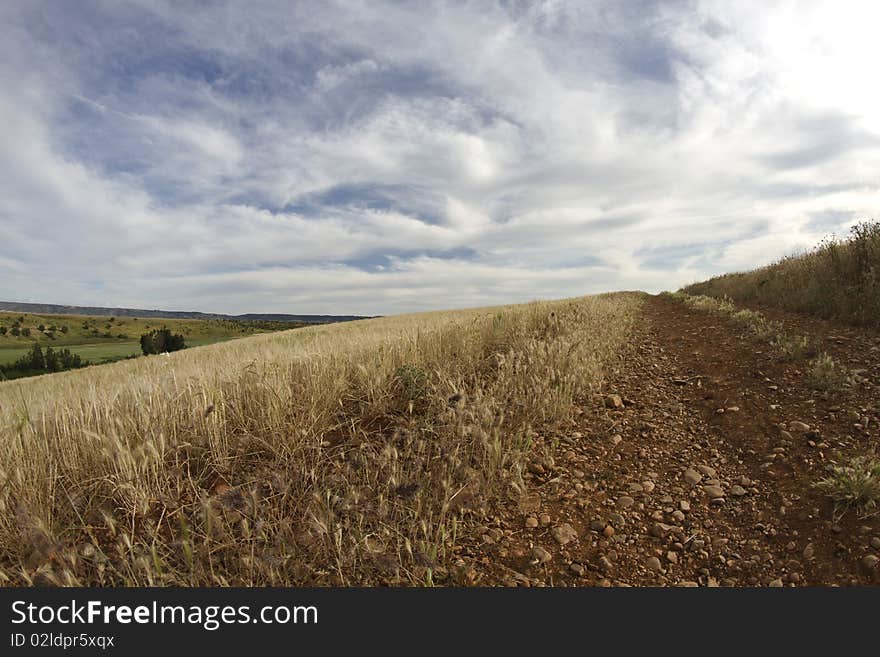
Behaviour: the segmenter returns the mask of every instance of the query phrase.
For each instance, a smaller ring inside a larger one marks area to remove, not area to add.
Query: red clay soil
[[[791,332],[810,336],[822,348],[859,375],[859,383],[825,396],[810,389],[804,379],[805,362],[782,363],[777,352],[714,314],[692,310],[662,296],[645,300],[642,321],[620,371],[612,376],[606,390],[621,397],[620,408],[585,406],[576,427],[537,439],[529,466],[527,493],[488,519],[461,551],[454,578],[460,584],[539,586],[633,585],[786,586],[866,585],[880,583],[880,515],[861,517],[853,511],[838,519],[830,502],[813,484],[826,475],[828,464],[838,458],[876,450],[880,442],[880,333],[799,316],[770,313]]]

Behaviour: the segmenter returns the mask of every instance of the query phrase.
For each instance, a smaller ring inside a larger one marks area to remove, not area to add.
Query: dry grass
[[[836,463],[829,466],[829,475],[814,485],[826,495],[835,503],[835,513],[839,518],[851,509],[863,517],[873,514],[880,503],[880,461],[874,455],[863,455],[850,458],[846,463]]]
[[[806,381],[808,386],[819,391],[836,391],[852,384],[852,378],[849,371],[827,354],[823,353],[810,362],[806,372]]]
[[[714,313],[722,316],[732,323],[742,328],[759,340],[770,344],[776,351],[782,361],[797,361],[816,356],[818,352],[814,344],[805,336],[797,335],[787,332],[781,322],[769,320],[760,312],[740,309],[727,297],[719,299],[704,295],[694,295],[681,291],[673,293],[663,293],[669,298],[697,310]]]
[[[121,585],[278,585],[427,584],[453,563],[458,542],[498,499],[523,494],[522,463],[534,433],[570,419],[576,402],[588,403],[625,341],[642,299],[638,294],[620,294],[517,306],[395,317],[303,329],[77,371],[0,384],[0,580],[6,584]]]
[[[729,298],[737,302],[754,303],[841,320],[861,325],[880,326],[880,222],[865,222],[854,227],[848,240],[827,239],[810,253],[784,258],[774,264],[749,272],[727,274],[685,287],[683,291],[693,295],[704,295],[720,299]]]

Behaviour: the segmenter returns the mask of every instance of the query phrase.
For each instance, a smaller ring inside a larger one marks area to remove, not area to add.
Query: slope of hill
[[[262,313],[252,313],[237,315],[183,311],[172,311],[120,308],[74,306],[0,301],[0,310],[41,314],[128,317],[177,319],[221,319],[245,321],[282,321],[312,323],[327,323],[363,319],[367,317],[352,315],[305,315]]]
[[[147,318],[127,316],[98,316],[43,314],[29,312],[12,312],[0,310],[0,370],[0,379],[35,375],[30,371],[8,371],[8,366],[31,352],[35,345],[44,350],[51,347],[55,352],[65,349],[94,365],[141,355],[140,336],[154,329],[165,328],[184,336],[187,346],[198,346],[264,332],[286,330],[311,325],[304,322],[253,320]]]
[[[36,378],[0,383],[0,577],[1,582],[99,585],[426,584],[454,567],[461,537],[472,534],[491,504],[523,491],[527,455],[537,432],[569,427],[582,403],[589,405],[625,345],[643,295],[620,294],[517,306],[404,316],[304,328]]]
[[[786,257],[773,264],[753,271],[727,274],[684,287],[683,291],[693,295],[704,295],[717,298],[728,297],[736,301],[806,313],[826,318],[834,318],[858,325],[880,326],[880,222],[865,223],[854,226],[849,240],[827,240],[807,254]]]

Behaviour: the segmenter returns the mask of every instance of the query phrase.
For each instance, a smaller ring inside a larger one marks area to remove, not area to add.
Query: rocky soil
[[[862,453],[880,446],[880,334],[797,316],[771,313],[790,330],[808,336],[857,375],[854,385],[824,395],[810,389],[804,381],[804,362],[783,363],[770,345],[759,342],[714,314],[693,310],[662,297],[650,297],[645,304],[642,323],[621,370],[610,379],[601,405],[586,404],[571,430],[537,437],[526,476],[527,493],[492,512],[475,534],[462,543],[454,573],[437,573],[467,585],[551,586],[785,586],[867,585],[880,583],[880,514],[862,518],[852,512],[838,518],[831,504],[812,484],[825,475],[828,463],[841,456]]]

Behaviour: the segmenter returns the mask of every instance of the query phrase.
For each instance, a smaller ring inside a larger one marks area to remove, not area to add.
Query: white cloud
[[[880,215],[880,96],[871,83],[878,47],[870,32],[878,13],[867,3],[840,10],[837,3],[663,3],[635,8],[617,3],[545,2],[514,8],[484,4],[229,3],[194,6],[184,13],[173,3],[143,1],[126,5],[6,5],[0,13],[0,268],[11,299],[228,311],[379,313],[556,297],[614,289],[662,290],[729,269],[746,269],[808,244],[863,217]]]

